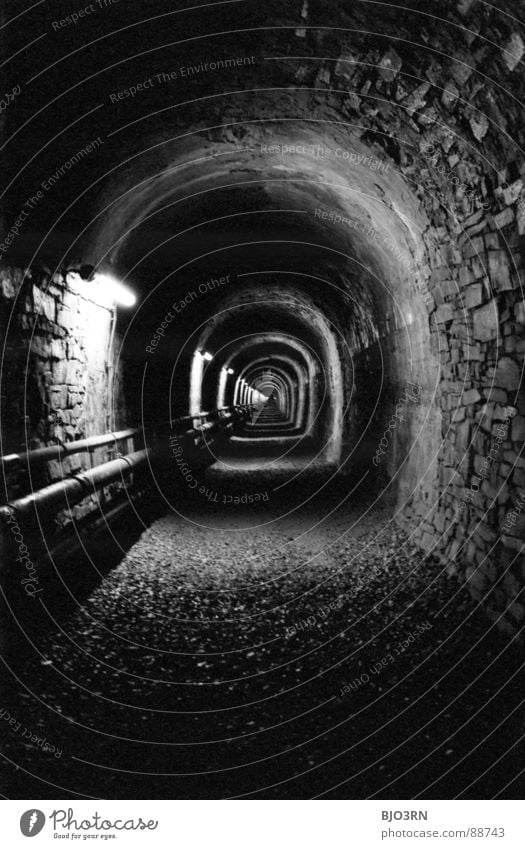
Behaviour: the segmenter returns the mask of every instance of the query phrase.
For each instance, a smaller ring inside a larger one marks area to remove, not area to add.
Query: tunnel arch
[[[221,314],[212,317],[198,337],[197,348],[215,348],[213,340],[217,334],[224,334],[226,325],[231,324],[234,334],[239,323],[246,325],[251,315],[255,313],[254,339],[272,346],[277,352],[282,345],[291,352],[301,351],[311,363],[310,375],[326,384],[326,391],[322,386],[314,392],[325,406],[321,439],[326,460],[332,462],[340,460],[343,435],[343,389],[342,372],[334,333],[327,320],[318,310],[311,301],[302,294],[271,283],[266,285],[248,283],[243,289],[223,299]],[[232,355],[242,354],[246,356],[255,340],[241,338],[238,346],[234,335]],[[313,351],[321,366],[314,369]],[[259,330],[262,319],[262,326],[269,325],[269,331]],[[229,355],[227,361],[232,362]]]
[[[286,375],[279,364],[285,362],[291,366],[301,390],[298,394],[297,407],[302,421],[304,415],[304,430],[308,431],[312,426],[317,415],[315,409],[315,395],[326,395],[326,387],[315,387],[314,383],[317,377],[324,383],[324,376],[322,372],[322,363],[300,339],[269,332],[258,334],[255,340],[240,340],[227,358],[228,367],[234,366],[237,358],[247,354],[253,347],[267,349],[267,353],[258,352],[258,359],[254,360],[250,359],[242,368],[240,376],[260,363],[262,371],[261,380],[268,379],[270,374],[280,376],[281,382]],[[309,401],[308,411],[306,411],[306,395]],[[317,407],[322,399],[317,397]],[[334,418],[339,414],[334,408]],[[290,381],[287,392],[291,393]],[[263,381],[261,392],[266,385]],[[290,355],[295,355],[293,360]]]
[[[432,551],[479,596],[502,578],[489,603],[496,609],[513,597],[522,580],[516,561],[522,546],[515,534],[500,532],[524,482],[519,449],[524,433],[521,376],[523,208],[523,131],[519,106],[525,91],[519,56],[520,28],[508,3],[477,15],[474,4],[453,4],[447,24],[416,1],[412,9],[382,6],[380,31],[369,32],[366,10],[330,0],[284,11],[276,2],[266,7],[277,23],[270,27],[251,10],[245,29],[259,64],[232,70],[226,89],[220,76],[188,81],[191,95],[167,104],[161,89],[143,112],[123,116],[118,104],[101,175],[75,199],[76,180],[71,181],[71,202],[85,235],[72,241],[71,258],[100,264],[135,283],[142,296],[141,316],[149,309],[153,332],[169,303],[209,277],[234,270],[240,289],[249,275],[298,273],[297,287],[341,334],[337,346],[345,403],[353,398],[343,428],[341,457],[359,442],[351,457],[369,462],[398,408],[403,410],[404,424],[391,432],[390,448],[382,465],[393,486],[404,520],[425,551]],[[158,374],[169,374],[187,335],[196,331],[195,311],[211,314],[222,299],[212,293],[184,310],[178,335],[155,354]],[[500,423],[506,423],[505,458],[493,466],[479,501],[456,513]],[[140,368],[134,346],[141,333],[131,324],[122,329],[125,377]],[[210,40],[230,51],[236,44],[221,25],[221,11],[213,8]],[[182,356],[176,378],[177,396],[187,398],[192,357]],[[339,288],[338,295],[306,283],[308,273]],[[180,43],[170,56],[183,63],[186,47]],[[407,400],[407,384],[418,388],[417,400]],[[129,147],[125,161],[111,145]],[[497,567],[486,566],[494,545]]]
[[[207,183],[206,192],[233,191],[240,182],[246,199],[246,182],[234,172],[261,169],[265,196],[262,208],[309,209],[311,218],[303,242],[310,245],[329,244],[331,250],[352,258],[343,263],[331,258],[313,269],[320,277],[328,275],[358,303],[346,311],[353,317],[341,331],[352,354],[351,365],[345,365],[346,399],[353,397],[348,372],[352,372],[357,385],[369,371],[379,373],[385,365],[376,361],[386,351],[386,396],[383,388],[363,406],[370,413],[381,396],[382,418],[366,440],[362,456],[370,456],[370,446],[390,420],[405,392],[406,380],[418,387],[418,401],[405,404],[406,426],[396,431],[386,463],[387,472],[396,482],[398,503],[417,519],[421,544],[428,550],[444,545],[433,519],[441,510],[443,439],[458,438],[456,433],[443,418],[440,391],[439,360],[450,351],[450,337],[445,339],[443,330],[451,327],[451,310],[436,298],[435,286],[447,292],[462,291],[456,262],[447,245],[439,246],[439,227],[433,227],[412,193],[410,183],[399,189],[400,173],[395,163],[388,159],[388,179],[374,171],[364,175],[346,168],[343,180],[333,163],[307,162],[300,146],[320,144],[330,147],[324,135],[320,143],[306,126],[301,127],[301,142],[294,134],[279,135],[275,126],[262,128],[261,136],[270,138],[286,162],[256,162],[257,156],[236,152],[235,142],[199,142],[202,153],[195,158],[210,157],[209,170],[200,168],[197,181],[190,166],[177,167],[178,189],[166,187],[167,197],[180,204],[185,171],[188,175],[188,188]],[[344,142],[354,150],[356,158],[369,156],[354,137]],[[220,151],[221,165],[229,159],[229,172],[212,172]],[[432,268],[443,268],[454,282],[445,289],[443,271],[438,275]],[[252,126],[250,144],[265,147]],[[341,451],[352,439],[347,430],[340,444]],[[375,222],[359,233],[359,220]],[[356,432],[368,423],[361,418],[355,425]],[[455,220],[466,220],[457,209],[453,214]],[[291,270],[285,259],[278,271]],[[433,185],[435,196],[439,195],[440,185]],[[293,236],[298,225],[291,222]],[[343,456],[334,451],[330,459]],[[446,528],[438,518],[437,528]],[[131,227],[141,225],[135,219]],[[111,259],[118,266],[118,256]]]
[[[273,401],[279,410],[289,417],[296,427],[301,424],[308,433],[308,422],[314,415],[312,400],[309,390],[310,383],[313,378],[308,375],[306,369],[293,359],[282,355],[253,361],[246,369],[247,376],[257,390],[265,393],[268,402]],[[307,398],[309,403],[307,414],[306,409]]]
[[[283,148],[292,150],[293,175],[282,178],[280,162],[269,165],[263,153],[257,157],[265,166],[264,178],[265,194],[277,195],[264,200],[264,206],[271,205],[265,212],[272,214],[278,204],[289,210],[291,203],[287,196],[298,197],[310,216],[307,233],[312,232],[312,239],[278,241],[281,245],[308,244],[313,254],[328,241],[333,256],[322,260],[321,273],[328,271],[336,289],[340,287],[353,301],[354,315],[341,330],[349,349],[358,352],[369,348],[369,363],[378,354],[372,350],[380,338],[391,334],[408,323],[415,326],[405,341],[407,349],[414,343],[420,348],[416,354],[408,353],[413,368],[416,361],[429,363],[429,336],[420,269],[412,258],[423,255],[424,249],[413,221],[419,220],[412,200],[403,213],[399,204],[400,191],[396,191],[395,219],[397,230],[393,236],[391,211],[383,198],[388,196],[382,184],[399,182],[393,171],[386,177],[371,171],[364,175],[357,167],[358,153],[345,174],[345,185],[334,175],[340,163],[329,162],[324,180],[312,175],[313,164],[318,171],[318,163],[312,163],[301,151],[305,148],[293,138],[285,137],[286,141],[275,142]],[[245,182],[245,167],[239,176],[232,162],[225,185],[223,157],[208,153],[210,145],[204,142],[204,155],[192,154],[199,163],[198,175],[193,166],[173,164],[165,173],[165,193],[161,194],[156,181],[154,198],[144,199],[142,187],[134,201],[141,211],[126,210],[126,227],[132,230],[150,215],[155,216],[154,206],[165,209],[168,196],[170,208],[179,204],[186,173],[189,187],[197,188],[199,199],[242,183],[245,198],[247,188],[259,185],[260,180]],[[425,368],[412,378],[419,384],[425,382],[429,397],[433,391],[432,375]],[[360,220],[372,220],[382,222],[383,231],[369,226],[360,227]],[[125,246],[122,239],[116,236],[117,253],[112,259],[116,265]],[[278,271],[290,272],[290,256]],[[367,421],[366,417],[355,425],[356,432]],[[329,217],[320,203],[335,211]],[[233,156],[236,149],[229,143],[229,155]],[[220,164],[219,172],[205,173],[217,167],[217,160]],[[332,315],[342,311],[334,303]],[[255,244],[240,242],[244,248],[246,243],[253,252]],[[130,218],[133,214],[139,216],[133,225]],[[292,221],[289,226],[295,231],[298,225]],[[207,191],[201,188],[207,177]],[[404,247],[392,253],[394,245]],[[369,409],[373,409],[373,400],[369,399]],[[204,336],[198,344],[205,347]],[[405,197],[410,197],[405,185]],[[381,369],[377,362],[372,368]],[[211,150],[217,152],[217,144]]]

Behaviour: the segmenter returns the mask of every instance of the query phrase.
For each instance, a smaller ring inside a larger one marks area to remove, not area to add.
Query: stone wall
[[[407,487],[399,494],[407,526],[425,551],[435,553],[450,571],[466,582],[474,596],[484,601],[491,615],[511,627],[525,618],[525,606],[515,599],[524,582],[523,541],[525,534],[525,513],[519,510],[525,490],[525,458],[521,455],[525,433],[525,397],[522,389],[525,316],[523,294],[524,173],[525,161],[520,155],[507,164],[493,160],[494,171],[484,171],[483,156],[472,149],[490,129],[485,117],[472,106],[476,83],[457,71],[455,78],[443,79],[444,92],[427,81],[405,96],[417,109],[412,126],[422,137],[426,169],[421,170],[421,161],[414,156],[413,167],[420,170],[422,180],[416,189],[431,221],[428,236],[430,275],[426,300],[433,348],[442,363],[437,401],[441,420],[437,474],[432,493],[423,498],[420,492],[407,500]],[[393,80],[400,63],[389,50]],[[491,127],[495,144],[502,127]],[[425,473],[424,458],[418,464],[420,479]],[[513,41],[523,53],[521,38],[516,34]],[[507,128],[512,120],[512,110],[503,123]],[[403,429],[397,430],[396,441],[404,439]],[[454,133],[448,132],[444,125],[454,125]]]
[[[442,494],[439,505],[422,539],[425,547],[437,546],[441,558],[466,581],[476,597],[482,598],[489,592],[488,607],[496,617],[508,603],[511,618],[519,622],[524,618],[525,608],[514,600],[525,576],[522,556],[525,522],[523,513],[513,522],[510,515],[525,490],[525,459],[522,455],[525,433],[525,396],[522,389],[525,315],[520,279],[523,273],[523,261],[519,246],[519,231],[513,195],[503,191],[497,194],[506,205],[499,213],[472,215],[469,238],[461,238],[450,267],[436,260],[433,271],[435,305],[431,305],[430,316],[439,345],[441,364],[440,404],[442,413],[442,443],[439,461],[439,487]]]
[[[400,42],[351,33],[343,49],[337,38],[304,29],[295,33],[310,45],[323,40],[325,61],[299,63],[295,80],[323,91],[347,92],[341,107],[349,122],[362,125],[360,137],[383,149],[410,184],[427,217],[425,262],[418,264],[419,286],[426,306],[431,351],[441,365],[435,395],[426,394],[408,419],[412,435],[428,412],[425,428],[426,449],[420,442],[414,466],[419,484],[410,496],[414,475],[401,475],[398,501],[407,528],[425,552],[434,553],[506,627],[514,628],[525,619],[525,606],[516,598],[525,580],[523,541],[525,537],[525,458],[522,454],[525,431],[523,379],[525,306],[523,291],[523,265],[525,233],[525,141],[521,105],[525,84],[521,61],[525,52],[523,32],[515,18],[505,17],[496,8],[461,2],[452,5],[447,15],[461,28],[456,41],[428,15],[423,36],[429,51],[411,42],[402,17],[395,30]],[[393,477],[406,460],[407,426],[396,430],[388,469]],[[382,336],[384,350],[394,352],[398,346],[393,333]],[[385,409],[385,422],[392,411],[396,395],[394,387]],[[389,13],[383,5],[385,30]]]
[[[2,403],[2,453],[7,454],[80,439],[87,436],[104,433],[110,430],[108,372],[107,363],[112,322],[112,309],[101,294],[82,281],[66,285],[61,275],[4,267],[0,271],[0,336],[5,340],[0,374]],[[64,460],[62,464],[53,461],[33,477],[32,489],[89,466],[88,455],[75,455]],[[115,427],[126,427],[119,390],[120,382],[119,365],[115,362]],[[7,484],[9,497],[27,491],[28,484],[15,475]],[[93,456],[95,462],[101,462],[109,457],[106,449],[97,449]],[[119,341],[117,336],[112,349],[118,351]],[[85,509],[79,508],[74,512],[77,518]]]

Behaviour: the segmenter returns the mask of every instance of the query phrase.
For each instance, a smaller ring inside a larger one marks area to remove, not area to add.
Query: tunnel
[[[349,3],[338,0],[180,2],[94,2],[80,15],[60,0],[2,13],[6,91],[0,115],[5,160],[0,248],[2,502],[0,511],[6,738],[2,763],[9,799],[155,798],[515,799],[524,788],[520,758],[525,512],[524,298],[525,172],[523,106],[525,91],[523,2],[467,0]],[[12,718],[48,742],[26,744]]]

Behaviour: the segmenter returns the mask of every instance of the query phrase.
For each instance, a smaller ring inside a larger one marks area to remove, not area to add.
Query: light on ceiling
[[[203,359],[209,362],[210,361],[213,359],[213,355],[211,353],[204,351],[206,352],[201,352],[201,355]]]

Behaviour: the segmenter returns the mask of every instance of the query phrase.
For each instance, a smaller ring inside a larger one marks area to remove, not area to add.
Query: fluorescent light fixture
[[[86,283],[92,284],[94,283],[101,288],[103,294],[116,304],[129,307],[135,304],[137,299],[135,294],[127,287],[114,277],[108,274],[95,270],[95,267],[91,265],[84,265],[77,269],[73,268],[65,270],[64,275],[65,280],[72,283],[80,280]]]
[[[123,306],[130,307],[136,303],[136,296],[131,290],[115,278],[107,274],[96,271],[92,280],[104,289],[104,292],[108,294],[114,302]]]
[[[213,355],[208,352],[204,351],[206,352],[201,352],[201,355],[203,359],[209,362],[210,361],[213,359]]]

